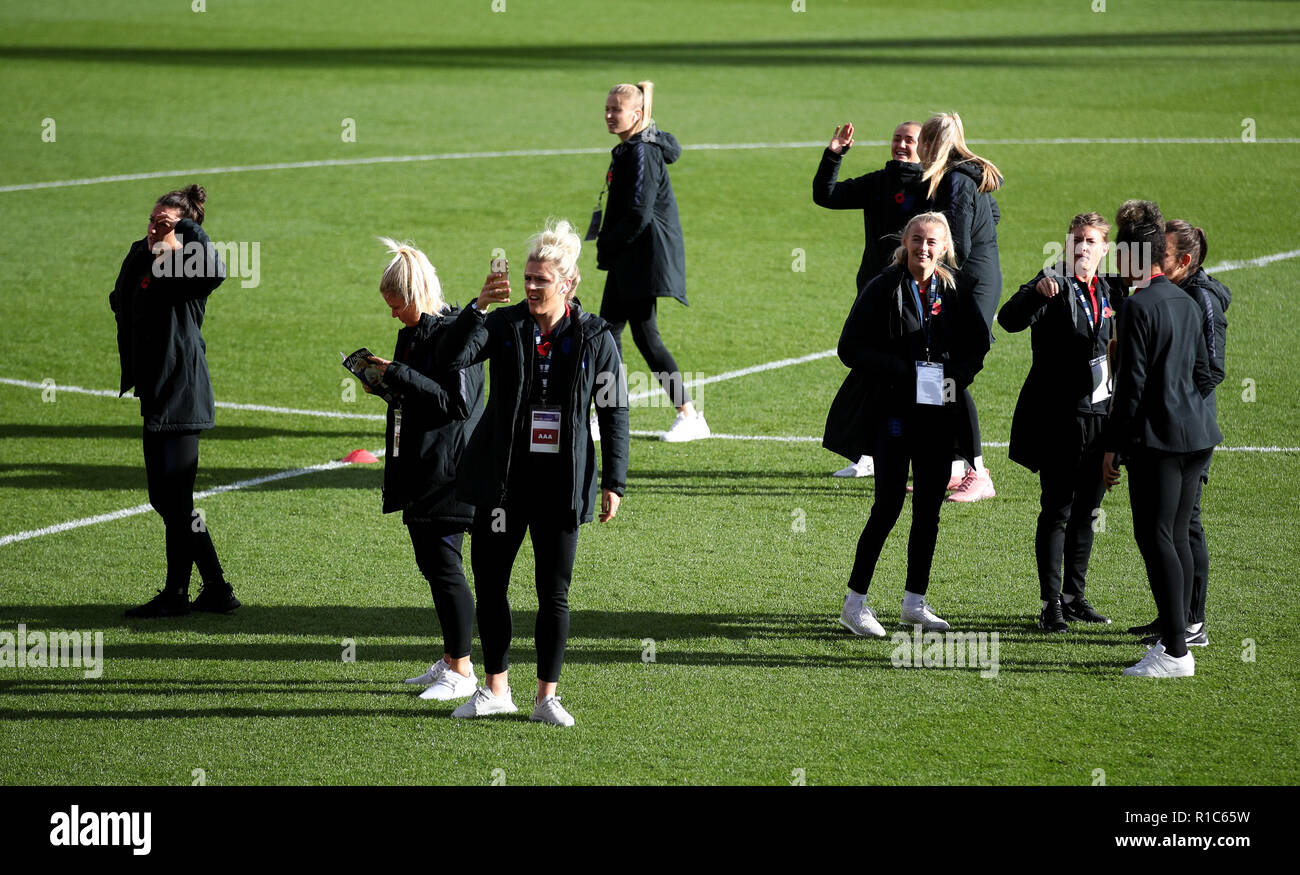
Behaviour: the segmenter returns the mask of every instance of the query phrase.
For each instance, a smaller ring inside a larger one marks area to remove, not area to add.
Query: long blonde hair
[[[929,118],[922,126],[918,141],[918,151],[924,151],[922,181],[929,183],[927,198],[933,198],[944,175],[958,164],[970,162],[977,164],[982,169],[979,192],[990,192],[1000,187],[1003,177],[996,165],[972,152],[966,145],[963,125],[960,115],[956,113],[938,113]]]
[[[915,226],[924,224],[942,227],[946,243],[946,248],[936,261],[935,272],[945,289],[951,290],[956,288],[956,269],[953,259],[953,245],[950,227],[946,216],[940,212],[925,212],[917,215],[910,219],[900,233],[900,244],[895,250],[893,256],[893,264],[903,266],[906,272],[908,256],[905,241]]]
[[[649,126],[652,122],[652,109],[654,85],[652,81],[646,80],[633,84],[625,83],[619,84],[610,89],[609,95],[618,94],[621,99],[632,103],[632,109],[640,109],[641,116],[637,124],[632,130],[633,134],[640,132]],[[634,104],[640,103],[639,108]]]
[[[404,307],[414,301],[420,313],[438,316],[448,308],[442,294],[440,283],[434,267],[422,251],[408,243],[400,243],[386,237],[378,237],[379,241],[386,246],[393,257],[382,275],[379,289],[382,296],[400,299]]]

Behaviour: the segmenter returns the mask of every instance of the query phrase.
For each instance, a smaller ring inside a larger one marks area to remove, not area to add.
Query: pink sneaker
[[[964,482],[967,475],[966,474],[958,475],[955,474],[951,476],[946,488],[946,491],[951,492],[958,489]]]
[[[952,502],[973,502],[997,496],[987,467],[983,472],[977,472],[973,469],[969,470],[960,482],[956,489],[946,500]]]

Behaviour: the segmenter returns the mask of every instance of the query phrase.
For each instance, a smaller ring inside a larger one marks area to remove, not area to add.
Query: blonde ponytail
[[[405,307],[413,301],[421,314],[439,315],[447,309],[436,270],[422,251],[407,243],[400,243],[386,237],[378,237],[379,241],[394,255],[382,276],[379,290],[384,297],[400,299]]]
[[[928,182],[927,198],[932,200],[944,176],[956,165],[969,162],[977,164],[981,169],[981,177],[978,189],[981,193],[996,190],[1002,184],[1002,175],[995,164],[971,152],[965,142],[963,125],[960,115],[956,113],[937,113],[925,122],[918,138],[918,150],[926,152],[922,160],[925,167],[922,177],[922,182]]]
[[[654,121],[652,116],[654,83],[647,79],[636,84],[624,83],[617,85],[610,89],[610,95],[616,94],[631,104],[633,109],[640,109],[641,116],[637,124],[633,128],[632,133],[637,133],[647,128]]]

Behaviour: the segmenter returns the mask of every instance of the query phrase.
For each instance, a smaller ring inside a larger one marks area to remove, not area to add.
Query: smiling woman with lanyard
[[[905,499],[909,464],[914,474],[913,510],[901,623],[939,632],[951,627],[931,610],[925,600],[953,450],[969,460],[974,454],[973,445],[957,446],[958,398],[981,368],[988,345],[988,331],[971,297],[952,266],[952,243],[947,221],[943,214],[931,212],[912,217],[903,230],[893,265],[870,282],[860,295],[847,320],[838,345],[839,358],[850,368],[870,375],[872,390],[860,405],[835,404],[828,416],[827,432],[868,434],[875,465],[875,500],[859,542],[839,623],[857,635],[884,638],[885,632],[865,600],[883,546],[899,516]]]
[[[526,301],[487,314],[491,306],[509,302],[511,289],[506,274],[490,274],[477,300],[455,320],[440,356],[443,367],[459,368],[488,359],[491,387],[486,410],[464,453],[458,479],[458,496],[477,506],[471,534],[471,557],[486,681],[452,716],[469,718],[516,712],[508,682],[511,612],[507,594],[513,564],[526,532],[532,537],[538,605],[535,631],[538,688],[531,720],[572,727],[575,719],[560,703],[556,690],[569,630],[568,596],[581,524],[592,521],[599,481],[601,523],[615,518],[626,483],[628,439],[626,392],[617,346],[603,319],[583,311],[574,295],[580,276],[577,264],[582,242],[563,220],[531,238],[524,278]],[[600,480],[586,413],[594,400],[603,438]]]
[[[1018,399],[1012,423],[1009,458],[1040,475],[1041,497],[1034,542],[1041,601],[1040,628],[1048,632],[1068,632],[1067,620],[1108,624],[1109,620],[1094,609],[1083,594],[1093,539],[1093,519],[1106,490],[1101,475],[1101,430],[1108,407],[1111,387],[1106,352],[1115,320],[1105,279],[1096,275],[1096,267],[1107,251],[1110,226],[1099,213],[1076,214],[1068,230],[1066,261],[1042,270],[1001,307],[997,323],[1010,333],[1030,328],[1033,362]]]

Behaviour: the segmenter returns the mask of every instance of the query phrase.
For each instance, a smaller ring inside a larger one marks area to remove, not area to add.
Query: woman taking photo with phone
[[[227,614],[240,606],[223,574],[205,518],[196,515],[193,506],[200,433],[214,426],[214,399],[202,332],[207,298],[225,278],[225,268],[203,229],[206,195],[202,186],[193,185],[165,194],[154,204],[145,237],[132,244],[123,262],[109,303],[115,315],[121,372],[120,395],[134,388],[143,421],[143,449],[150,504],[163,518],[166,534],[166,577],[164,586],[151,601],[125,611],[129,618],[156,618],[188,615],[193,610]],[[188,597],[191,569],[197,565],[204,587],[192,603]]]
[[[926,197],[932,202],[934,210],[945,214],[950,223],[955,261],[990,332],[1001,294],[1002,282],[996,228],[1001,213],[991,193],[1001,187],[1004,178],[996,165],[970,151],[965,142],[962,120],[957,113],[941,113],[933,116],[923,124],[917,146],[917,153],[924,168],[922,179],[926,184]],[[972,396],[966,391],[961,400],[964,415],[960,426],[969,433],[976,453],[969,466],[962,459],[954,459],[948,489],[954,490],[948,501],[971,502],[996,496],[992,481],[983,459],[977,409]]]
[[[1166,249],[1165,225],[1157,204],[1135,200],[1124,203],[1117,214],[1117,242],[1127,248],[1119,260],[1120,272],[1135,290],[1119,312],[1113,405],[1103,435],[1103,475],[1109,488],[1120,480],[1119,463],[1127,466],[1135,538],[1146,568],[1160,623],[1159,637],[1138,663],[1123,670],[1124,675],[1147,677],[1179,677],[1195,675],[1195,660],[1187,649],[1185,593],[1191,589],[1193,562],[1189,539],[1190,519],[1201,475],[1222,435],[1206,397],[1213,389],[1201,307],[1186,293],[1167,279],[1161,267]]]
[[[472,696],[478,680],[470,660],[474,602],[463,568],[462,551],[464,535],[473,519],[473,506],[455,496],[455,479],[463,449],[483,412],[484,371],[480,363],[456,371],[438,369],[437,355],[459,310],[445,303],[437,273],[425,254],[413,246],[379,238],[393,256],[380,280],[379,291],[392,316],[401,321],[392,361],[370,356],[394,397],[388,406],[383,494],[383,513],[402,511],[420,571],[429,583],[443,638],[442,658],[431,664],[427,672],[405,682],[425,685],[421,699],[445,701]]]
[[[652,117],[654,83],[645,81],[635,84],[619,84],[609,91],[605,105],[606,129],[621,140],[613,149],[607,177],[608,198],[597,238],[597,267],[608,272],[599,312],[621,352],[621,336],[624,326],[630,325],[634,343],[677,411],[673,424],[661,439],[675,443],[710,437],[711,429],[688,395],[679,367],[660,337],[657,321],[657,299],[670,296],[687,305],[683,233],[667,166],[679,158],[683,150],[672,135],[657,128]]]
[[[1066,260],[1041,271],[1002,306],[997,321],[1009,333],[1030,328],[1033,362],[1019,396],[1012,422],[1009,459],[1039,474],[1041,493],[1035,536],[1035,551],[1041,603],[1038,627],[1047,632],[1068,632],[1068,621],[1109,623],[1085,598],[1086,575],[1093,542],[1095,513],[1106,491],[1101,475],[1101,430],[1109,405],[1111,382],[1106,355],[1114,324],[1110,287],[1095,271],[1108,250],[1109,225],[1099,213],[1076,214],[1067,230]]]
[[[865,601],[883,545],[899,516],[906,496],[909,465],[913,473],[913,506],[901,622],[931,631],[949,630],[949,624],[933,612],[925,601],[953,447],[966,459],[974,455],[974,446],[960,440],[957,427],[960,410],[957,400],[981,368],[989,334],[971,295],[952,266],[952,241],[945,216],[930,211],[912,218],[903,229],[894,265],[873,279],[861,293],[845,324],[838,346],[839,357],[849,368],[870,374],[872,391],[859,407],[842,402],[851,395],[840,393],[828,416],[827,432],[863,435],[869,444],[861,448],[875,459],[875,499],[859,542],[839,623],[860,636],[884,637],[885,631]]]
[[[525,533],[531,534],[539,609],[535,629],[538,684],[531,720],[566,726],[575,724],[556,693],[569,631],[569,592],[581,524],[592,520],[599,496],[600,522],[615,518],[626,483],[628,438],[626,391],[618,348],[604,320],[583,311],[574,296],[580,277],[578,266],[581,242],[567,222],[561,221],[531,238],[524,276],[525,301],[487,313],[492,306],[510,302],[509,276],[490,273],[478,298],[453,323],[439,359],[453,369],[489,359],[491,389],[484,417],[465,450],[458,479],[458,495],[477,507],[471,535],[471,557],[486,681],[452,716],[466,718],[515,712],[508,676],[512,623],[507,593],[512,567]],[[599,479],[587,412],[594,401],[602,435]]]

